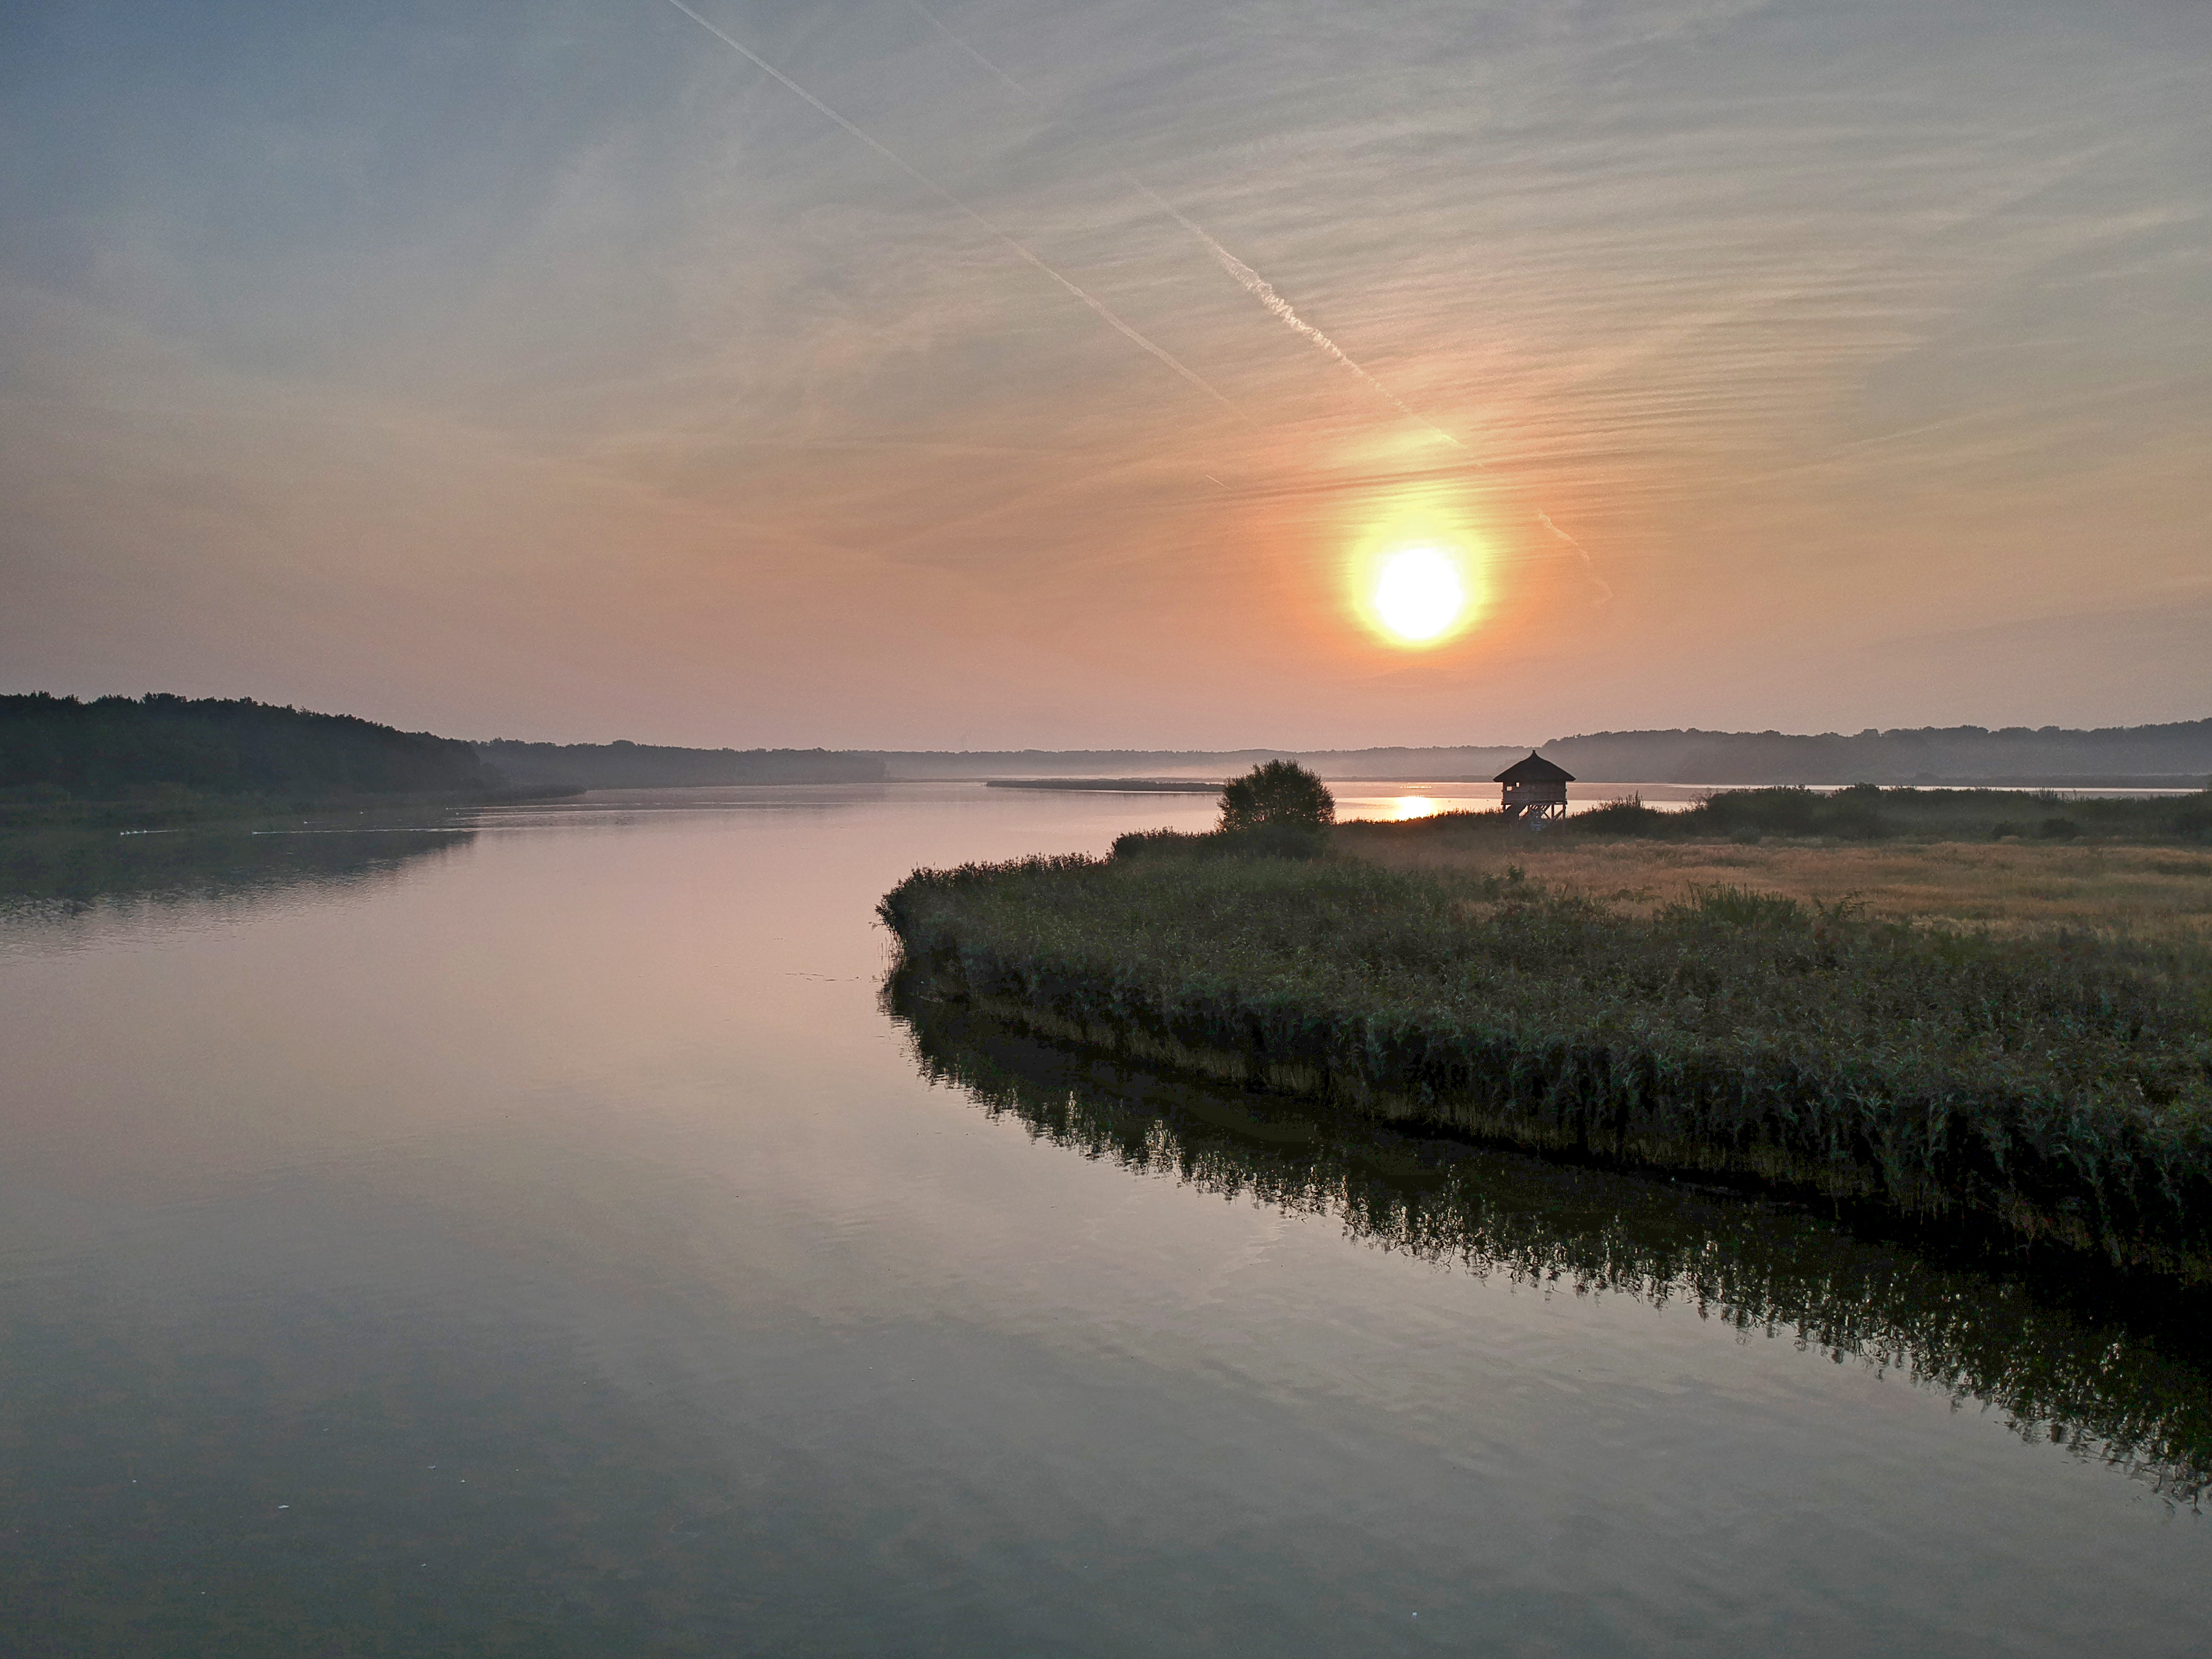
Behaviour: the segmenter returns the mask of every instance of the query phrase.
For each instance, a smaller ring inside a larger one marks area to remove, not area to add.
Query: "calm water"
[[[1853,1242],[1788,1211],[1410,1141],[1108,1067],[923,1008],[886,1012],[875,897],[913,865],[1103,846],[1120,830],[1209,818],[1210,799],[1052,795],[951,785],[617,795],[488,817],[475,834],[243,862],[147,896],[17,908],[0,937],[0,1650],[10,1654],[785,1654],[2184,1655],[2211,1650],[2212,1522],[2187,1496],[2190,1449],[2212,1443],[2204,1381],[2134,1332],[2088,1330],[2000,1285]]]

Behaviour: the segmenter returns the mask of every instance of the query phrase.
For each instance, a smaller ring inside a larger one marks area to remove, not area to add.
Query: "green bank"
[[[1273,1091],[1328,1098],[1356,1110],[1603,1163],[1719,1175],[1879,1209],[1989,1248],[2089,1256],[2133,1270],[2198,1281],[2212,1279],[2212,981],[2202,945],[2077,932],[2006,938],[1884,922],[1738,890],[1713,889],[1645,916],[1507,874],[1394,871],[1328,854],[1325,832],[1275,826],[1258,833],[1125,836],[1108,860],[1070,857],[917,872],[882,900],[908,998],[975,1008],[1031,1030]]]
[[[1830,792],[1790,786],[1715,791],[1685,811],[1657,811],[1632,794],[1577,813],[1559,826],[1578,839],[1758,840],[1772,837],[1832,841],[1924,840],[2117,840],[2142,844],[2212,844],[2212,788],[2148,795],[2100,796],[2051,790],[1949,789],[1860,784]],[[1502,823],[1495,812],[1440,814],[1474,830]],[[1431,834],[1449,825],[1437,823],[1410,832]],[[1363,825],[1369,834],[1389,828]]]
[[[1642,1176],[1425,1136],[1360,1114],[1127,1065],[1083,1046],[1043,1038],[895,975],[885,999],[927,1076],[963,1090],[988,1114],[1087,1157],[1231,1198],[1340,1219],[1349,1239],[1536,1290],[1632,1296],[1659,1307],[1673,1302],[1748,1334],[1785,1333],[1835,1361],[1895,1373],[2001,1413],[2015,1432],[2129,1469],[2173,1501],[2197,1504],[2212,1472],[2212,1382],[2201,1297],[2160,1295],[2160,1286],[1990,1273],[1985,1264],[1947,1263],[1854,1235],[1802,1206],[1717,1191],[1700,1182]]]

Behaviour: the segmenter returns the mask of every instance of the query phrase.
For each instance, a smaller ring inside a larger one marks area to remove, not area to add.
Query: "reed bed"
[[[1016,1118],[1038,1137],[1138,1171],[1164,1174],[1200,1190],[1339,1219],[1350,1238],[1526,1286],[1686,1304],[1747,1334],[1787,1335],[1826,1354],[1997,1410],[2016,1432],[2123,1468],[2178,1503],[2196,1507],[2212,1477],[2212,1385],[2197,1297],[2169,1298],[2116,1312],[2112,1297],[1930,1261],[1882,1243],[1861,1240],[1795,1206],[1735,1200],[1699,1187],[1408,1137],[1370,1118],[1103,1062],[1089,1051],[1038,1039],[964,1005],[947,1004],[902,974],[887,984],[886,1007],[908,1028],[916,1060],[929,1077],[969,1093],[991,1116]]]
[[[1957,1222],[1960,1235],[2101,1255],[2117,1265],[2212,1280],[2212,976],[2195,948],[2060,931],[2024,939],[1911,927],[1737,885],[1711,886],[1644,915],[1522,875],[1395,871],[1341,857],[1238,856],[1234,837],[1130,837],[1113,859],[1061,858],[915,872],[880,907],[902,945],[902,969],[937,996],[963,1000],[1038,1030],[1273,1090],[1330,1097],[1383,1117],[1425,1119],[1476,1135],[1620,1164],[1723,1173]]]
[[[1354,824],[1336,830],[1336,844],[1348,854],[1400,871],[1492,877],[1516,866],[1546,884],[1585,893],[1625,912],[1647,917],[1713,887],[1735,886],[1795,901],[1808,910],[1849,902],[1869,918],[2005,933],[2122,933],[2139,940],[2212,944],[2212,848],[2084,842],[1893,842],[1856,843],[1615,841],[1575,834],[1530,835],[1499,825],[1492,833],[1419,834],[1419,823],[1405,825]]]
[[[1715,791],[1685,812],[1662,812],[1650,809],[1634,795],[1574,816],[1566,825],[1573,834],[1685,840],[1773,836],[1862,842],[1893,838],[2069,841],[2101,838],[2212,845],[2212,788],[2178,795],[2099,797],[2057,792],[1880,787],[1864,783],[1830,793],[1790,786]]]

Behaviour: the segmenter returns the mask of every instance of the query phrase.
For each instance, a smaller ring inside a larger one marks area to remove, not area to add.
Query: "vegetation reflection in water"
[[[408,864],[448,854],[474,840],[473,830],[422,828],[399,823],[389,827],[270,831],[220,826],[141,834],[64,830],[0,839],[0,918],[18,922],[73,915],[92,909],[257,900],[300,888],[348,885],[390,875]]]
[[[2197,1510],[2212,1480],[2212,1372],[2172,1352],[2182,1321],[2102,1321],[2068,1309],[2044,1286],[1974,1268],[1945,1267],[1899,1245],[1859,1237],[1804,1208],[1716,1189],[1407,1134],[1372,1119],[1265,1093],[1133,1067],[1107,1054],[1042,1040],[962,1004],[932,999],[916,976],[895,973],[884,988],[885,1009],[908,1029],[914,1059],[928,1079],[968,1091],[991,1116],[1018,1119],[1035,1136],[1135,1171],[1165,1174],[1200,1190],[1340,1219],[1351,1238],[1436,1263],[1529,1286],[1634,1297],[1656,1307],[1680,1302],[1747,1336],[1780,1337],[1998,1413],[2021,1437],[2050,1441],[2126,1472],[2177,1504]]]

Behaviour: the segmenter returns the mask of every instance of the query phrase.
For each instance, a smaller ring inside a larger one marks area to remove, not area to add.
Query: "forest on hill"
[[[123,800],[167,792],[222,797],[309,797],[478,793],[503,787],[507,781],[465,742],[392,727],[349,715],[319,714],[244,699],[191,699],[163,693],[93,699],[33,693],[0,697],[0,791],[15,799],[67,797],[81,800]]]
[[[35,693],[0,696],[0,799],[120,801],[168,791],[214,798],[295,798],[472,793],[510,787],[559,790],[1063,776],[1222,778],[1273,759],[1297,759],[1327,779],[1486,779],[1530,751],[1522,744],[1322,750],[889,751],[682,747],[624,742],[570,744],[507,739],[471,742],[246,699],[192,699],[165,693],[89,699]],[[1604,732],[1550,740],[1536,749],[1584,781],[1730,786],[1865,783],[2086,787],[2154,783],[2201,787],[2212,774],[2212,720],[2101,729],[1943,727],[1804,734],[1679,730]]]
[[[1959,726],[1865,730],[1856,733],[1727,732],[1697,729],[1601,732],[1553,740],[1540,752],[1583,779],[1717,784],[1964,783],[2078,785],[2156,779],[2200,783],[2212,772],[2212,720],[2093,729]]]
[[[743,784],[866,782],[883,781],[886,774],[883,761],[876,756],[819,750],[776,750],[690,749],[629,742],[563,744],[501,739],[477,744],[477,753],[518,786],[599,788],[664,787]]]
[[[2212,773],[2212,720],[2095,730],[1961,726],[1810,734],[1656,729],[1595,732],[1529,744],[1317,749],[885,751],[880,757],[894,779],[945,779],[1001,776],[1228,776],[1273,759],[1295,759],[1326,779],[1486,780],[1534,750],[1586,781],[1728,785],[1856,783],[2106,787],[2124,784],[2202,785]]]

